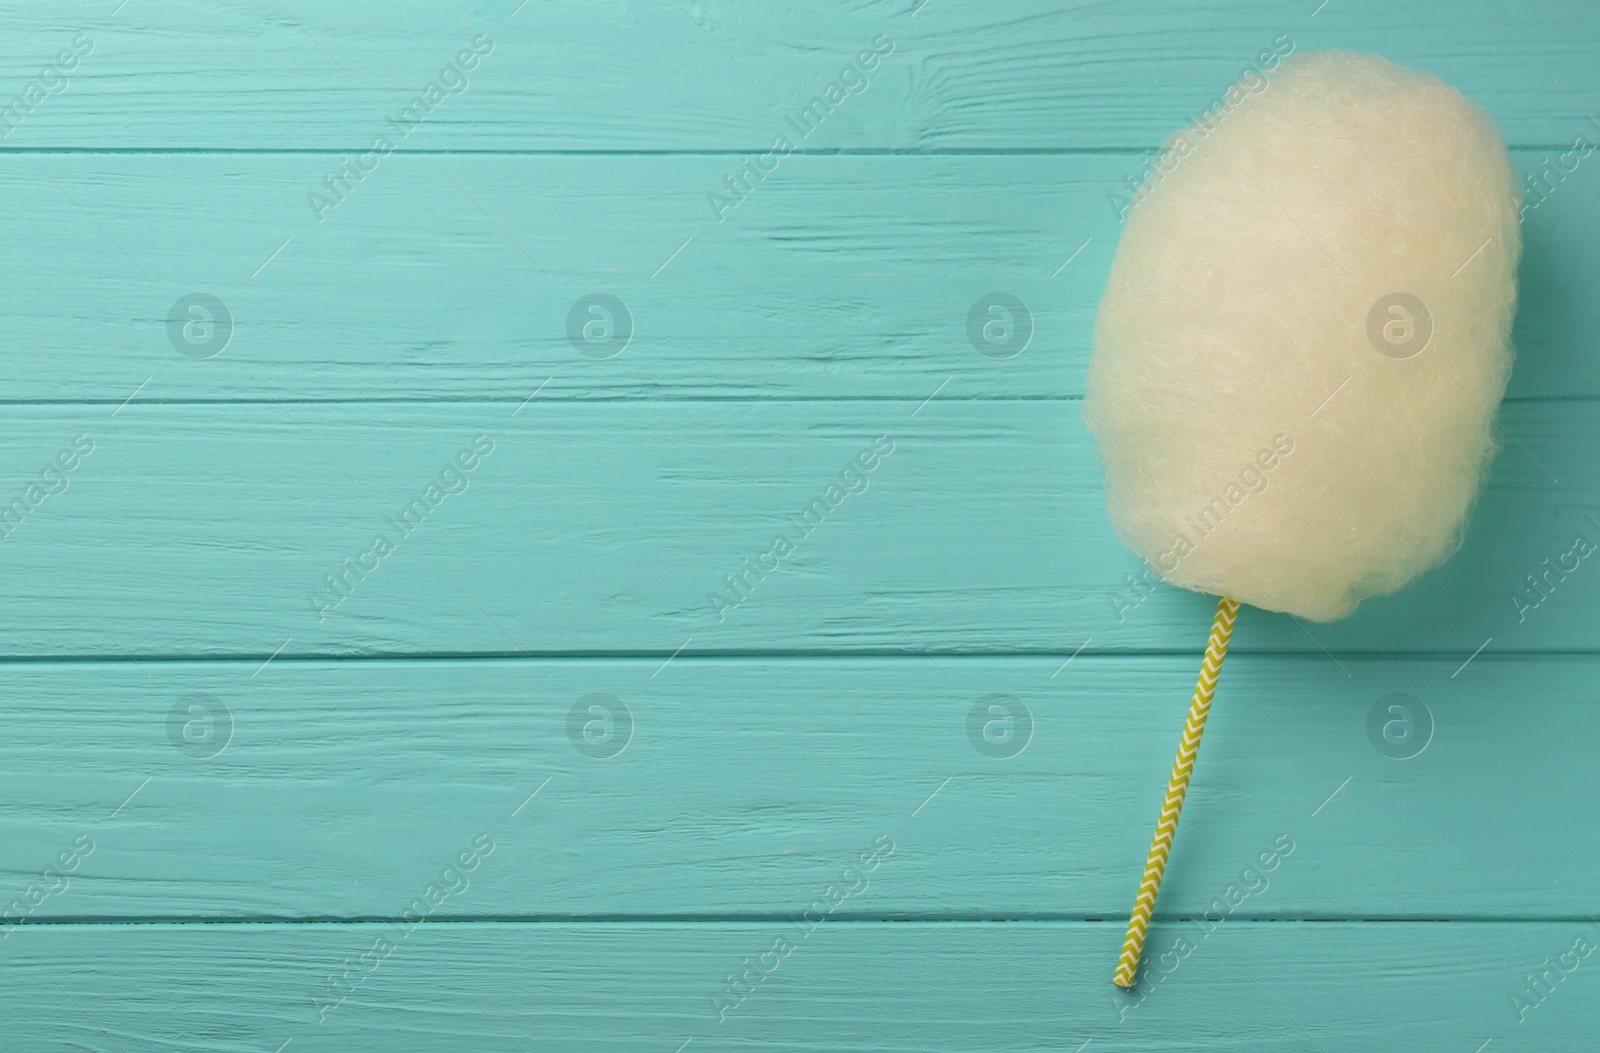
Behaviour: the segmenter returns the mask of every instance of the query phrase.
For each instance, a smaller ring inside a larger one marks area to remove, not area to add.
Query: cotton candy
[[[1175,585],[1318,621],[1345,617],[1363,598],[1393,592],[1455,552],[1497,446],[1495,414],[1511,369],[1520,194],[1503,142],[1489,117],[1444,82],[1370,55],[1333,51],[1293,56],[1263,76],[1251,71],[1204,120],[1171,139],[1130,210],[1098,315],[1084,411],[1104,463],[1109,512],[1116,534],[1160,576]]]

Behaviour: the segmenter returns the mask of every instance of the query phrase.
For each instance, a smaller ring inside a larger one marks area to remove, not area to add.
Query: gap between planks
[[[513,651],[451,652],[375,652],[345,655],[308,653],[288,654],[262,652],[209,655],[100,653],[96,654],[32,654],[0,655],[0,665],[83,664],[126,665],[151,664],[259,665],[266,660],[285,664],[410,662],[433,664],[495,661],[509,664],[547,662],[591,663],[633,661],[654,663],[670,656],[685,662],[755,663],[777,661],[860,662],[894,660],[925,662],[928,652],[917,650],[871,650],[713,651],[680,653],[664,649],[648,651],[541,652],[524,649]],[[1256,650],[1233,648],[1229,656],[1272,660],[1325,660],[1331,655],[1357,662],[1454,662],[1460,658],[1460,652],[1432,651],[1318,650]],[[934,655],[954,661],[1024,661],[1053,660],[1069,652],[1053,650],[1031,651],[932,651]],[[1073,652],[1073,657],[1116,661],[1158,658],[1192,658],[1197,649],[1179,647],[1170,649],[1109,650]],[[1600,648],[1548,650],[1499,650],[1482,660],[1499,662],[1600,657]]]
[[[405,918],[372,915],[296,917],[280,916],[244,917],[204,915],[189,917],[163,916],[115,916],[29,920],[18,925],[17,929],[62,929],[152,927],[184,929],[200,926],[387,926],[408,924]],[[787,914],[634,915],[613,914],[571,915],[494,915],[428,918],[428,927],[488,925],[546,926],[589,925],[629,926],[646,925],[699,925],[745,927],[759,925],[793,926],[794,918]],[[1227,916],[1227,924],[1284,925],[1318,925],[1327,924],[1378,925],[1448,924],[1455,925],[1554,924],[1593,923],[1589,915],[1392,917],[1311,915]],[[882,925],[886,926],[978,924],[1124,928],[1127,918],[1039,915],[1004,917],[962,914],[857,916],[837,914],[828,917],[827,925]],[[1151,921],[1164,925],[1207,920],[1200,914],[1165,915],[1158,912]]]

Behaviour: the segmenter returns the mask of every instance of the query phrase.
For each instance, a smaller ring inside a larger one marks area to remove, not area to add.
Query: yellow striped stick
[[[1219,601],[1196,687],[1155,833],[1113,981],[1125,990],[1133,986],[1148,927],[1158,894],[1217,682],[1239,608],[1239,602],[1223,596]]]

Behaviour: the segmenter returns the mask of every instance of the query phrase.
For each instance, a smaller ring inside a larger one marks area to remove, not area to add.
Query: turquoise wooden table
[[[847,1051],[1592,1051],[1600,1018],[1600,852],[1593,838],[1600,728],[1600,301],[1600,14],[1588,0],[978,3],[954,0],[350,3],[7,2],[0,51],[4,432],[0,436],[0,1047],[22,1051],[842,1050]],[[1269,51],[1367,49],[1444,76],[1495,116],[1529,185],[1516,374],[1500,417],[1504,447],[1460,555],[1406,590],[1323,627],[1246,609],[1221,687],[1135,993],[1113,987],[1112,971],[1210,617],[1212,599],[1153,584],[1111,534],[1080,401],[1093,317],[1130,195],[1156,148]]]

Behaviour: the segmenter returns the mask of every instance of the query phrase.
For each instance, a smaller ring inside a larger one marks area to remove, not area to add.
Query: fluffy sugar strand
[[[1454,553],[1496,447],[1493,418],[1510,373],[1516,268],[1520,252],[1518,184],[1493,121],[1449,85],[1374,56],[1334,51],[1293,56],[1260,83],[1238,86],[1239,104],[1173,138],[1129,215],[1098,315],[1084,411],[1105,462],[1109,512],[1118,536],[1162,577],[1176,585],[1319,621],[1343,617],[1366,597],[1393,592]]]

